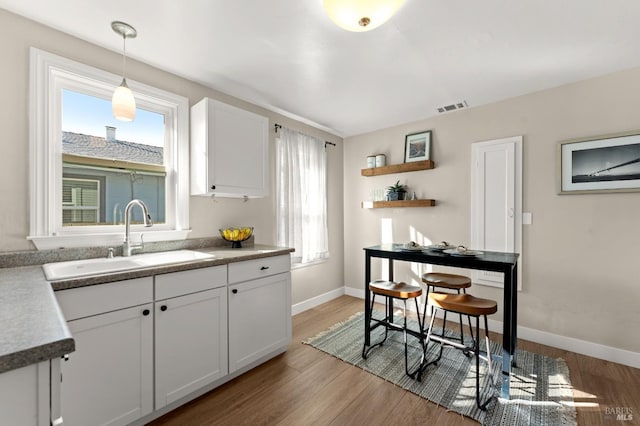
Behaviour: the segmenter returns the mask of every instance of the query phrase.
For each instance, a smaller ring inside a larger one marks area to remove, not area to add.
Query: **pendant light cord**
[[[126,75],[126,36],[127,35],[123,34],[123,80],[126,80],[125,73]]]

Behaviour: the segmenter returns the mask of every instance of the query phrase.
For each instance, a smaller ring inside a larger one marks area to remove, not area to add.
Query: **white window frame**
[[[33,242],[38,249],[47,249],[63,247],[81,247],[122,244],[124,226],[100,226],[62,227],[62,221],[62,134],[61,124],[62,110],[62,90],[67,89],[108,99],[121,81],[121,76],[82,64],[35,48],[30,48],[30,184],[30,234],[27,238]],[[187,98],[128,79],[128,84],[135,96],[137,105],[142,108],[165,115],[165,147],[164,151],[166,172],[166,222],[147,229],[141,225],[132,225],[131,229],[134,241],[137,234],[144,233],[144,242],[186,239],[189,232],[189,107]]]

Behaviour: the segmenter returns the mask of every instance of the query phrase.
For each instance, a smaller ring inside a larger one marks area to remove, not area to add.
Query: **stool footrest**
[[[444,345],[453,347],[458,349],[465,350],[472,352],[474,351],[474,347],[472,345],[471,347],[448,339],[440,336],[434,335],[430,335],[428,340],[443,344]]]

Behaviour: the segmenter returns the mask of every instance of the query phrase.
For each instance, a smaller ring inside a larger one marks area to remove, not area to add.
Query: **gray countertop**
[[[75,345],[64,318],[57,303],[52,287],[47,282],[40,266],[25,267],[0,269],[0,338],[0,373],[42,361],[58,357],[75,350]]]
[[[197,249],[200,251],[223,254],[221,258],[199,260],[134,270],[52,282],[47,282],[40,265],[9,268],[0,268],[0,343],[0,373],[64,355],[75,350],[75,344],[57,302],[54,291],[160,274],[225,264],[248,260],[287,254],[293,249],[268,246],[257,245],[253,247],[232,250],[219,248]]]

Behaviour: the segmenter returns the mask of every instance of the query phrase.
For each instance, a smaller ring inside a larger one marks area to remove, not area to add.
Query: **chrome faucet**
[[[144,245],[143,244],[135,245],[131,245],[130,240],[130,227],[131,215],[130,211],[133,206],[136,205],[142,209],[144,221],[144,225],[151,228],[152,224],[151,218],[146,205],[142,201],[135,199],[129,202],[126,206],[124,215],[125,217],[125,233],[123,245],[123,256],[131,256],[133,249],[142,249]]]

